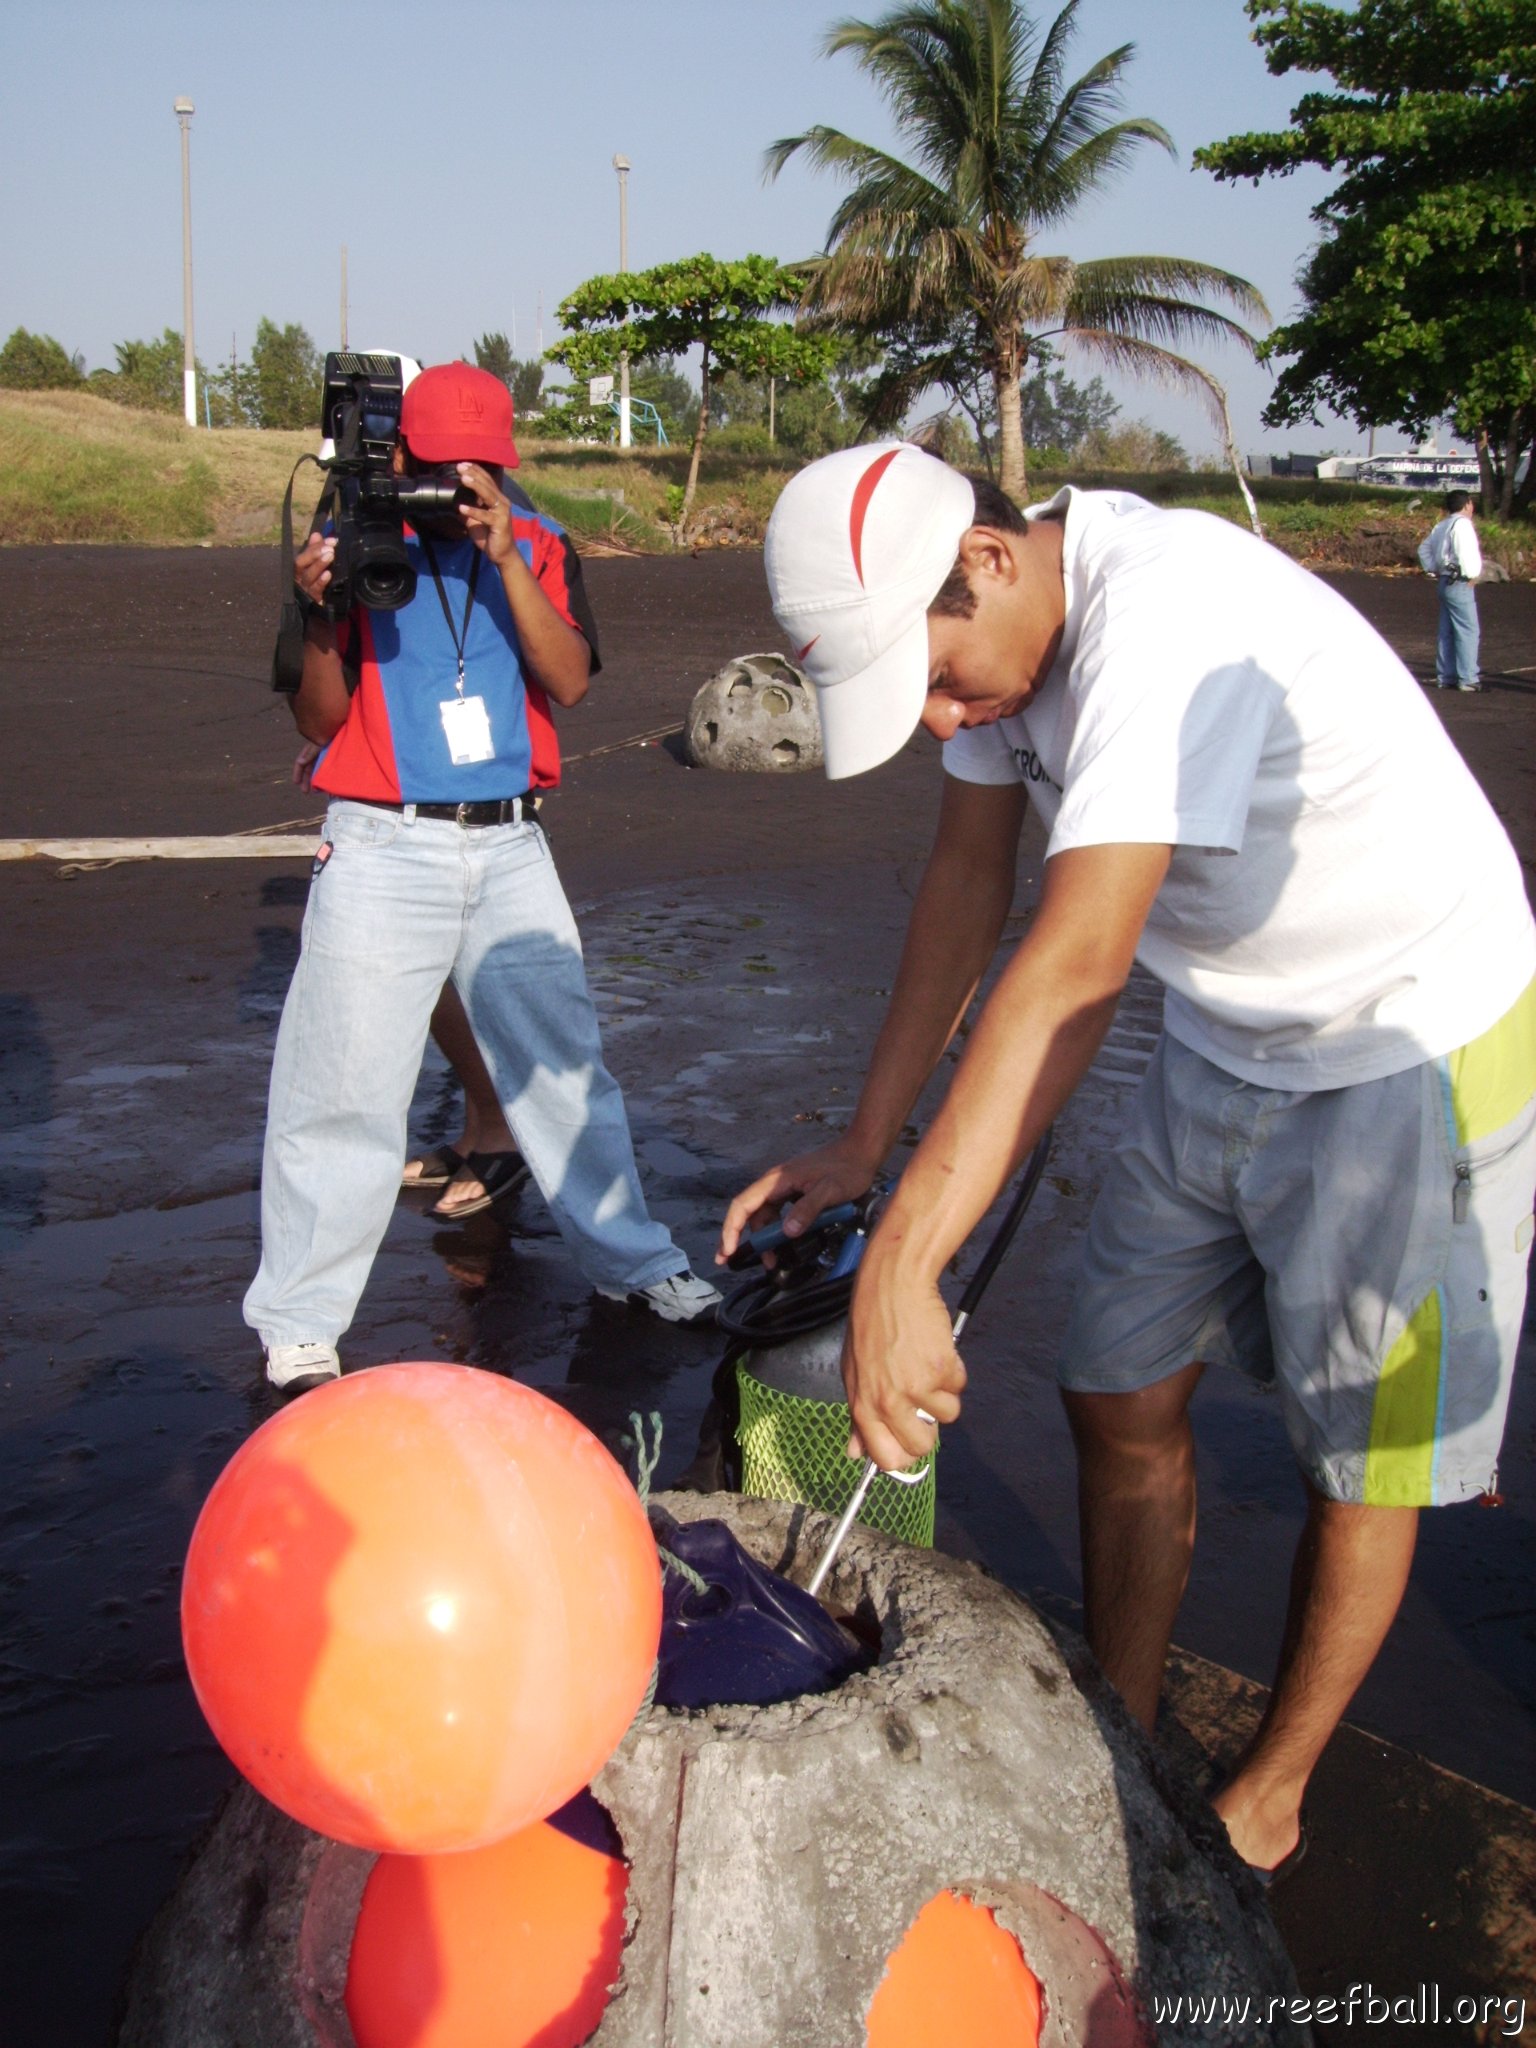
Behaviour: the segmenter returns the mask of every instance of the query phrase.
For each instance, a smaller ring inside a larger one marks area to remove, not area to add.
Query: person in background
[[[1439,619],[1435,686],[1469,692],[1480,691],[1479,658],[1480,628],[1475,586],[1483,567],[1471,496],[1463,491],[1452,491],[1441,500],[1445,516],[1432,528],[1417,551],[1422,568],[1437,581],[1439,592]]]
[[[288,1394],[339,1375],[338,1339],[351,1322],[400,1185],[407,1115],[433,1010],[450,978],[461,996],[509,1126],[574,1258],[598,1294],[640,1304],[669,1322],[708,1320],[719,1300],[643,1202],[622,1094],[606,1067],[574,922],[533,807],[539,792],[558,785],[560,752],[550,707],[579,704],[596,664],[596,634],[571,545],[556,524],[513,505],[502,478],[517,461],[508,388],[488,372],[455,363],[421,373],[403,394],[396,473],[450,470],[463,495],[459,508],[423,520],[405,543],[419,583],[399,610],[356,608],[336,623],[319,607],[336,555],[332,538],[314,534],[295,558],[295,582],[309,604],[302,678],[291,707],[301,736],[324,747],[311,778],[331,798],[295,970],[275,1049],[262,1177],[262,1258],[244,1312],[263,1342],[268,1382]]]
[[[440,1221],[457,1221],[479,1213],[516,1192],[529,1178],[529,1167],[518,1150],[462,1001],[451,981],[445,985],[431,1016],[431,1036],[451,1066],[464,1094],[463,1127],[457,1143],[435,1146],[406,1160],[401,1179],[403,1189],[443,1190],[424,1213]]]

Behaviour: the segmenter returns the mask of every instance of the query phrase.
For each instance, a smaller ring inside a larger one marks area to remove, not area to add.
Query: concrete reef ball
[[[685,726],[686,751],[690,765],[740,772],[787,772],[820,766],[824,757],[814,690],[803,673],[779,653],[746,654],[730,662],[697,690]]]
[[[919,1919],[946,1892],[972,1907],[957,1916],[986,1938],[988,1921],[1013,1941],[1040,1990],[1042,2048],[1226,2048],[1231,2030],[1186,2011],[1152,2031],[1153,2003],[1199,1988],[1204,1998],[1252,1999],[1242,2048],[1303,2048],[1311,2036],[1287,2016],[1297,1984],[1257,1886],[1233,1855],[1217,1817],[1133,1724],[1077,1639],[1050,1631],[1028,1605],[974,1566],[856,1526],[827,1585],[828,1604],[880,1638],[879,1661],[834,1692],[765,1707],[647,1708],[592,1785],[629,1862],[625,1946],[593,2048],[866,2048],[901,1982],[900,1952]],[[307,1835],[241,1787],[142,1946],[118,2048],[353,2048],[343,1998],[369,1855]],[[720,1516],[756,1558],[804,1582],[826,1541],[832,1518],[805,1508],[730,1495],[659,1495],[679,1520]]]

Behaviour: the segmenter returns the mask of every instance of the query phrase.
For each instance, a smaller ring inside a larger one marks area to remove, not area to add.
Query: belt
[[[529,791],[519,796],[505,799],[451,804],[419,802],[409,803],[375,799],[361,799],[367,806],[397,813],[410,812],[419,817],[451,821],[465,827],[487,827],[536,821],[539,798],[535,792]]]

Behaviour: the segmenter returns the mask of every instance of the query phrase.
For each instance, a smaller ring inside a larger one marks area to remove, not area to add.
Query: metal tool
[[[1017,1190],[1001,1224],[965,1290],[951,1328],[952,1340],[958,1343],[1009,1246],[1034,1195],[1048,1158],[1053,1132],[1049,1127],[1031,1152]],[[808,1583],[808,1591],[818,1596],[876,1476],[882,1469],[872,1457],[867,1459],[849,1502],[837,1524]],[[916,1485],[926,1477],[926,1470],[891,1472],[887,1476],[900,1485]],[[917,1409],[917,1419],[937,1429],[936,1421],[926,1410]]]

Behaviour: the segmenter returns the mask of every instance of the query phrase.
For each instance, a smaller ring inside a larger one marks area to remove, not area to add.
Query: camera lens
[[[406,562],[375,560],[359,567],[356,572],[356,590],[358,601],[368,608],[383,611],[399,609],[410,603],[414,596],[417,582],[416,571]]]
[[[419,476],[399,483],[396,503],[402,516],[409,520],[450,515],[463,505],[476,503],[474,494],[462,485],[454,473]]]
[[[402,608],[414,598],[418,576],[409,560],[399,523],[377,517],[359,520],[350,566],[356,599],[370,609],[385,611]]]

